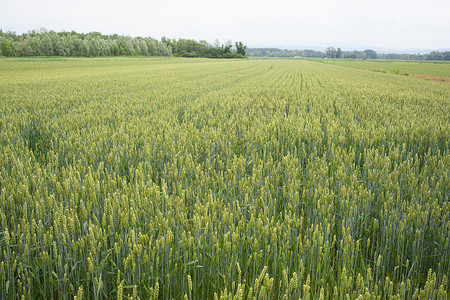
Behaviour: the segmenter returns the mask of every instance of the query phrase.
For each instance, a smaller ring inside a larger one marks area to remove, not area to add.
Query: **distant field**
[[[375,60],[322,60],[327,63],[359,69],[360,69],[385,73],[390,73],[402,75],[429,75],[434,77],[428,77],[428,79],[432,79],[437,80],[436,76],[442,79],[448,79],[450,82],[450,62],[441,62],[419,61],[397,61]],[[425,76],[423,78],[427,79],[427,77]]]
[[[394,74],[390,70],[397,67],[403,72],[450,77],[449,64],[333,61],[329,64],[303,60],[236,60],[117,58],[89,59],[0,59],[0,299],[123,299],[268,299],[447,299],[450,295],[450,84]]]

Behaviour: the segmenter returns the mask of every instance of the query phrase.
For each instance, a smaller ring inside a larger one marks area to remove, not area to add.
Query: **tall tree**
[[[26,39],[24,40],[20,40],[17,44],[17,51],[19,55],[24,57],[33,56],[33,50],[30,45],[29,42],[30,39]]]
[[[235,42],[235,44],[237,51],[236,51],[237,53],[243,55],[241,56],[246,56],[246,52],[247,46],[245,45],[241,42]]]
[[[377,52],[373,50],[369,49],[365,50],[364,51],[364,55],[365,57],[363,58],[372,59],[376,59],[377,57]]]
[[[2,38],[0,42],[0,49],[3,55],[8,57],[13,56],[13,52],[10,40],[6,38]]]
[[[330,46],[331,47],[327,47],[326,50],[326,56],[329,58],[336,58],[336,49],[334,47]]]
[[[49,34],[45,34],[40,43],[40,49],[43,54],[47,56],[51,56],[54,55],[53,46],[53,45],[52,41],[48,35]]]

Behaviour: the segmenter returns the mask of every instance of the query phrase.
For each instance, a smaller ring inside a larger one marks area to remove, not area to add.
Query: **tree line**
[[[61,32],[49,31],[43,28],[38,30],[32,30],[27,33],[19,35],[13,32],[3,32],[0,28],[0,56],[15,57],[46,56],[96,57],[103,56],[170,56],[195,57],[220,58],[242,58],[246,57],[246,51],[247,47],[241,42],[221,44],[217,41],[212,45],[203,40],[199,42],[188,39],[169,39],[164,37],[159,41],[150,37],[133,37],[114,34],[115,35],[104,35],[98,32],[93,32],[85,34],[73,31],[69,32]]]
[[[328,58],[338,58],[359,59],[375,59],[379,58],[377,52],[371,49],[367,49],[363,51],[354,50],[352,51],[342,51],[342,49],[338,47],[336,50],[334,47],[327,47],[325,51],[325,57]]]
[[[103,35],[99,32],[83,33],[78,33],[74,31],[68,32],[61,32],[49,31],[45,29],[33,30],[25,34],[18,35],[13,32],[3,32],[0,28],[0,55],[12,57],[45,56],[73,56],[78,57],[119,56],[119,55],[136,56],[172,56],[171,48],[166,44],[150,37],[133,37],[114,34],[115,35]]]
[[[273,48],[252,48],[248,49],[248,56],[257,57],[295,57],[318,58],[344,58],[373,59],[377,58],[377,53],[373,50],[369,49],[362,51],[342,51],[341,48],[327,47],[325,51],[320,51],[308,49],[302,50],[292,50]]]
[[[344,58],[373,59],[377,58],[377,53],[373,50],[369,49],[362,51],[342,51],[341,48],[327,47],[325,51],[320,51],[308,49],[302,50],[292,50],[273,48],[252,48],[248,49],[248,56],[257,57],[296,57],[319,58]]]
[[[427,54],[398,54],[394,53],[386,54],[379,54],[379,58],[384,59],[408,60],[441,60],[450,61],[450,51],[433,51]]]
[[[250,57],[302,57],[321,58],[325,56],[324,52],[320,51],[312,50],[308,49],[302,50],[292,50],[273,48],[249,48],[247,51],[247,55]]]
[[[247,55],[251,57],[296,57],[319,58],[334,58],[357,59],[385,59],[408,60],[450,60],[450,51],[442,51],[444,52],[435,51],[425,54],[379,54],[375,51],[371,49],[367,49],[363,51],[354,50],[352,51],[344,51],[340,48],[328,47],[324,51],[308,50],[292,50],[273,48],[248,48]]]
[[[232,41],[228,41],[224,44],[222,44],[217,40],[212,44],[210,44],[204,40],[196,41],[192,39],[169,39],[164,37],[160,40],[171,47],[173,56],[190,57],[220,58],[246,58],[246,51],[247,47],[241,42],[235,42],[233,46]]]

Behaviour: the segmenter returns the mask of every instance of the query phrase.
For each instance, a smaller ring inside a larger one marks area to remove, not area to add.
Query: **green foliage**
[[[9,47],[0,43],[0,49],[7,47],[9,52],[2,51],[4,56],[20,56],[24,57],[31,56],[80,56],[89,57],[112,56],[126,55],[127,56],[171,56],[171,49],[167,45],[152,38],[134,38],[127,36],[109,35],[103,35],[97,32],[85,34],[74,32],[56,32],[43,29],[37,31],[31,31],[27,34],[17,35],[11,32],[0,32],[0,38],[4,44],[9,43]]]
[[[320,58],[325,57],[325,53],[321,51],[312,50],[308,49],[304,50],[292,50],[273,48],[250,48],[245,51],[249,57],[299,57]]]
[[[3,56],[9,57],[13,56],[13,53],[11,44],[10,40],[6,38],[2,38],[1,40],[0,38],[0,49]]]
[[[241,56],[245,56],[246,54],[246,52],[247,46],[246,46],[241,42],[237,42],[235,43],[236,51],[237,53],[243,55]]]
[[[215,45],[211,45],[205,41],[198,42],[194,40],[188,39],[168,39],[163,37],[161,42],[165,43],[171,47],[174,56],[183,57],[193,57],[216,58],[245,58],[246,56],[245,51],[247,47],[241,42],[236,42],[236,51],[231,51],[232,45],[229,43],[220,45],[217,41]]]
[[[450,51],[433,51],[427,54],[408,54],[386,53],[378,53],[373,50],[369,49],[362,51],[355,50],[351,51],[342,51],[342,48],[326,47],[325,52],[307,49],[301,50],[292,50],[273,48],[249,48],[246,54],[250,57],[293,57],[316,58],[326,58],[324,57],[333,58],[356,59],[378,59],[401,60],[433,60],[450,61]]]
[[[365,50],[364,51],[364,58],[369,59],[377,59],[377,52],[373,50],[369,49]]]
[[[0,299],[260,299],[449,299],[450,227],[449,178],[450,162],[449,84],[304,60],[242,60],[117,58],[79,59],[60,58],[0,59]]]
[[[103,35],[98,32],[93,32],[86,34],[74,32],[58,32],[41,29],[39,31],[33,30],[26,34],[17,35],[13,32],[4,32],[0,31],[0,38],[2,41],[0,45],[0,51],[6,56],[73,56],[77,57],[126,56],[172,56],[193,57],[220,58],[246,58],[246,47],[242,42],[236,43],[237,49],[233,51],[231,41],[224,44],[211,45],[204,41],[198,42],[194,40],[180,39],[179,40],[163,38],[159,41],[151,38],[120,36],[116,34],[112,35]]]

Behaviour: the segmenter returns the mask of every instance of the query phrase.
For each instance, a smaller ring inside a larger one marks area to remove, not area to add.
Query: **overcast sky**
[[[50,30],[87,32],[96,31],[106,34],[115,33],[134,36],[142,36],[180,38],[204,39],[212,43],[216,38],[223,42],[228,40],[242,41],[250,47],[268,46],[293,49],[298,48],[309,48],[320,49],[329,46],[341,47],[345,50],[370,48],[395,50],[418,49],[437,49],[450,48],[450,0],[379,0],[375,1],[355,0],[312,0],[308,1],[280,0],[224,0],[220,1],[208,0],[161,0],[155,1],[133,0],[77,0],[73,1],[57,0],[0,0],[0,27],[5,31],[25,32],[43,27]]]

